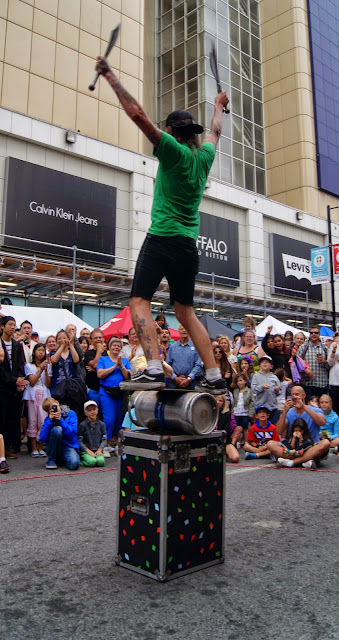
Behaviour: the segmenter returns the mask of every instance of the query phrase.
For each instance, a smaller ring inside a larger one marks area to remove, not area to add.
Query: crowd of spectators
[[[107,342],[99,327],[91,331],[83,329],[78,337],[76,327],[71,324],[42,341],[27,319],[18,328],[13,317],[4,315],[1,319],[0,361],[0,473],[9,473],[8,459],[16,459],[24,444],[33,458],[46,458],[46,469],[55,469],[61,464],[72,470],[82,466],[104,466],[106,458],[115,453],[120,428],[135,427],[126,414],[127,398],[118,385],[146,367],[147,362],[133,326],[123,340],[113,335]],[[339,335],[335,333],[329,344],[323,343],[318,326],[310,327],[309,339],[302,331],[294,335],[271,335],[272,326],[259,346],[253,318],[245,318],[243,330],[232,341],[225,335],[219,335],[212,343],[216,364],[227,383],[227,391],[217,397],[219,412],[217,428],[225,430],[227,435],[226,454],[229,461],[237,464],[242,447],[247,459],[266,457],[274,460],[278,466],[314,468],[331,452],[338,454],[339,436]],[[179,326],[179,341],[173,342],[165,317],[160,314],[156,319],[160,355],[168,388],[193,390],[204,375],[204,368],[197,351],[184,326]]]

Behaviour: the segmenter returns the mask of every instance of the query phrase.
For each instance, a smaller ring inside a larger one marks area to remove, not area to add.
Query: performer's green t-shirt
[[[196,240],[199,234],[199,207],[209,172],[215,156],[215,146],[211,143],[205,143],[199,149],[195,148],[191,149],[187,144],[181,144],[172,136],[165,132],[162,132],[160,143],[153,153],[159,160],[159,165],[155,183],[154,196],[151,214],[151,225],[148,233],[161,236],[186,236]]]

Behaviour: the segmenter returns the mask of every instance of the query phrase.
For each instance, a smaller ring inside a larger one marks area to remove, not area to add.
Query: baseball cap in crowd
[[[166,120],[166,127],[170,126],[175,129],[189,129],[192,133],[196,133],[198,134],[202,133],[204,129],[201,125],[197,124],[193,116],[189,111],[181,110],[176,110],[169,114]]]
[[[263,360],[267,360],[272,363],[273,362],[272,358],[268,355],[264,355],[259,358],[259,362],[260,364]]]
[[[271,411],[264,405],[260,405],[256,407],[255,410],[256,414],[259,410],[265,410],[269,415]]]
[[[94,406],[98,407],[97,403],[96,402],[92,400],[89,400],[84,403],[84,410],[85,410],[90,406],[94,405]]]

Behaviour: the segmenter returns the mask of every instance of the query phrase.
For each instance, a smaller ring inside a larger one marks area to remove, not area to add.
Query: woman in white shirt
[[[40,445],[39,438],[40,432],[45,418],[47,414],[42,408],[43,400],[51,395],[49,389],[51,381],[52,366],[47,362],[45,346],[41,343],[37,343],[33,349],[32,356],[32,363],[25,363],[25,375],[29,382],[24,393],[23,398],[27,403],[28,413],[28,422],[27,435],[30,439],[32,448],[31,453],[32,457],[47,456]]]

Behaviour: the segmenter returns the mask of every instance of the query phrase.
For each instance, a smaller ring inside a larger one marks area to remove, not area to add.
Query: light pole
[[[331,290],[332,312],[332,327],[333,331],[336,331],[336,324],[335,301],[334,279],[333,260],[332,244],[331,221],[331,210],[335,209],[339,209],[339,206],[331,207],[328,204],[327,209],[327,213],[328,235],[329,255],[330,261],[330,278]]]

